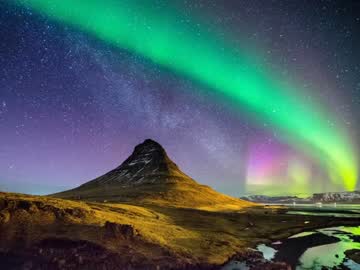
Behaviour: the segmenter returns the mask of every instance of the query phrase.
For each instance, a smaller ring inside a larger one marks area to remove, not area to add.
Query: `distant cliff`
[[[351,203],[360,203],[360,191],[354,191],[352,192],[333,192],[321,193],[317,193],[313,194],[312,199],[315,202],[332,202]]]
[[[287,204],[298,203],[316,203],[320,202],[325,203],[360,203],[360,191],[354,191],[352,192],[336,192],[316,193],[309,197],[305,198],[300,198],[296,196],[277,196],[255,195],[244,196],[240,199],[247,200],[252,202],[265,203]]]

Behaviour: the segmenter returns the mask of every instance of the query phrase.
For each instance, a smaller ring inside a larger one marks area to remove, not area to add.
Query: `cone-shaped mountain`
[[[150,139],[148,139],[136,146],[133,152],[120,166],[100,177],[83,185],[83,186],[96,185],[125,185],[129,186],[134,185],[138,185],[152,183],[158,184],[159,183],[182,181],[194,181],[182,172],[180,170],[176,164],[170,159],[162,146],[158,143]]]
[[[250,205],[250,203],[219,193],[207,186],[201,185],[181,171],[178,167],[168,156],[164,148],[158,143],[150,139],[148,139],[136,146],[132,154],[119,166],[113,170],[105,174],[74,189],[52,195],[62,198],[114,202],[125,201],[135,203],[142,202],[167,204],[177,206],[204,208],[217,205],[217,208],[230,207],[236,207]]]

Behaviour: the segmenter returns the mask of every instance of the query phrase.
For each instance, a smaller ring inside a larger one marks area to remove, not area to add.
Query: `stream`
[[[294,235],[282,241],[275,242],[269,245],[262,244],[257,246],[257,250],[260,251],[266,260],[283,261],[291,265],[293,269],[300,270],[310,269],[314,270],[331,269],[337,266],[345,266],[349,269],[354,270],[360,270],[360,265],[347,257],[345,254],[346,250],[360,249],[360,226],[356,227],[347,227],[341,226],[337,227],[319,229]]]

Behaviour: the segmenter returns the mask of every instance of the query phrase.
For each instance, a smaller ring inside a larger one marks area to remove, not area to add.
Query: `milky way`
[[[48,1],[18,1],[26,7],[2,4],[1,23],[5,38],[1,45],[2,65],[1,97],[2,103],[0,118],[4,137],[0,160],[5,185],[13,184],[12,188],[24,183],[43,186],[28,192],[39,192],[78,184],[112,168],[128,155],[135,144],[148,137],[156,138],[187,173],[201,182],[233,195],[259,190],[269,193],[274,191],[305,192],[332,190],[355,189],[357,177],[357,141],[353,139],[358,133],[355,120],[359,113],[356,108],[359,102],[358,64],[354,45],[359,43],[355,33],[359,30],[358,6],[327,2],[314,4],[314,11],[307,14],[303,6],[276,2],[270,7],[254,3],[188,2],[177,1],[171,6],[163,0],[151,6],[145,1],[93,1],[93,6],[81,1],[71,5],[65,1],[55,4]],[[262,16],[263,20],[255,20],[255,16]]]

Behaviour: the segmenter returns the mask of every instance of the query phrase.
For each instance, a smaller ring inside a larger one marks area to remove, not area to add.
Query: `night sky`
[[[71,188],[105,173],[117,166],[130,155],[135,145],[148,138],[158,141],[183,171],[201,183],[209,185],[219,191],[235,196],[252,193],[309,195],[314,192],[352,190],[360,187],[357,182],[358,156],[360,149],[360,1],[236,1],[184,1],[135,1],[95,0],[91,1],[3,0],[0,4],[0,190],[39,194],[44,194]]]

